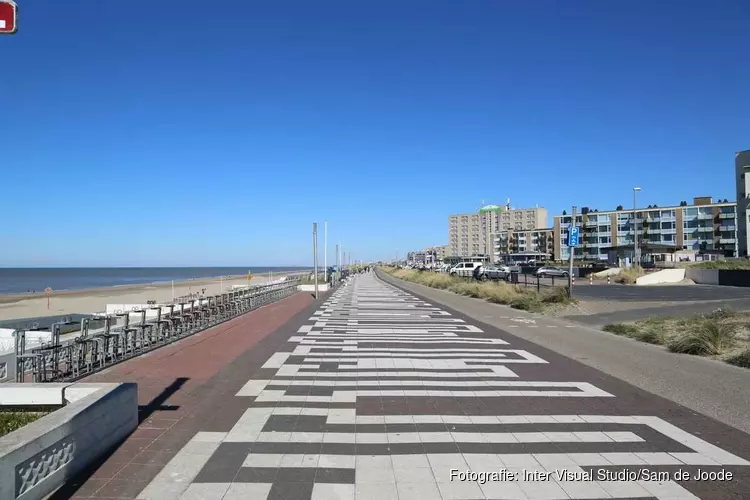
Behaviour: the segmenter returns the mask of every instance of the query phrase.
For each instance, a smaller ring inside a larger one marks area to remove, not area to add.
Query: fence
[[[455,276],[458,278],[471,282],[483,282],[494,281],[496,282],[503,281],[514,285],[526,287],[536,287],[537,291],[541,291],[542,288],[561,286],[568,286],[568,277],[558,277],[552,276],[543,278],[531,273],[518,273],[512,272],[507,278],[493,277],[478,280],[472,276],[468,277],[464,276]]]
[[[290,280],[216,295],[198,300],[194,299],[176,304],[157,305],[139,310],[105,315],[95,318],[86,318],[81,321],[80,336],[67,341],[61,340],[60,323],[52,325],[51,340],[37,347],[28,348],[25,330],[17,330],[15,337],[15,378],[17,382],[33,382],[37,383],[74,381],[115,364],[161,347],[211,327],[262,306],[289,296],[297,291],[298,280]],[[140,322],[131,323],[130,318],[132,313],[141,313]],[[102,327],[95,333],[91,331],[91,326],[99,322]],[[148,310],[156,312],[147,316]]]

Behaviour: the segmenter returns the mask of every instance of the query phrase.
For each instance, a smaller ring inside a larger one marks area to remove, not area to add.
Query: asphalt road
[[[685,317],[700,314],[708,314],[719,308],[736,311],[750,311],[750,299],[726,300],[696,302],[682,301],[665,305],[661,303],[655,302],[647,307],[642,307],[606,312],[568,315],[562,316],[568,320],[595,327],[601,327],[607,324],[636,321],[658,316]]]
[[[579,281],[575,284],[574,293],[578,298],[586,300],[655,301],[667,302],[674,301],[712,301],[746,299],[750,299],[750,288],[712,285],[654,285],[642,286],[614,284],[596,284],[590,285],[588,281]],[[536,278],[529,278],[527,284],[522,277],[519,281],[520,286],[536,287]],[[549,288],[552,284],[552,280],[548,278],[540,281],[541,288]],[[555,278],[554,286],[563,286],[567,284],[563,279]]]

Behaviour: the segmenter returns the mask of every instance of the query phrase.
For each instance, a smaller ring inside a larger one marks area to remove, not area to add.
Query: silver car
[[[569,275],[568,270],[563,269],[555,267],[551,267],[545,266],[540,268],[536,270],[535,275],[541,278],[548,277],[568,277]]]

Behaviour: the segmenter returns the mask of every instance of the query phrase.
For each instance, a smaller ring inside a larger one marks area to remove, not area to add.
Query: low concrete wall
[[[66,404],[62,408],[5,436],[0,438],[0,499],[33,500],[45,498],[78,472],[102,455],[132,432],[138,423],[137,385],[132,383],[116,384],[98,384],[74,383],[70,384],[4,384],[0,389],[0,404]],[[24,391],[28,394],[28,401],[22,401]]]
[[[297,290],[301,291],[314,292],[315,290],[315,285],[313,284],[307,284],[303,285],[299,285]],[[319,283],[318,288],[319,292],[323,292],[328,291],[328,284],[323,284]]]
[[[685,279],[685,269],[666,269],[649,274],[637,278],[636,283],[638,285],[647,285],[667,283],[677,283]]]
[[[707,269],[700,269],[686,268],[686,278],[692,280],[697,284],[720,285],[719,276],[719,270]]]
[[[723,269],[719,271],[719,285],[742,287],[750,287],[750,270],[738,269]]]

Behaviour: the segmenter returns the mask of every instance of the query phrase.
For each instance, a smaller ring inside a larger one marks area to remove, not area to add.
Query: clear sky
[[[329,220],[329,256],[338,240],[359,259],[390,258],[427,245],[446,244],[448,214],[478,210],[480,202],[547,207],[551,217],[574,204],[603,210],[630,203],[633,185],[642,186],[641,204],[669,205],[699,194],[734,199],[733,164],[735,150],[750,149],[750,67],[747,63],[750,5],[745,1],[599,1],[409,0],[347,1],[157,0],[146,2],[19,0],[19,34],[0,38],[0,109],[0,186],[5,215],[0,223],[0,266],[47,265],[305,265],[311,262],[311,222],[321,222]]]

